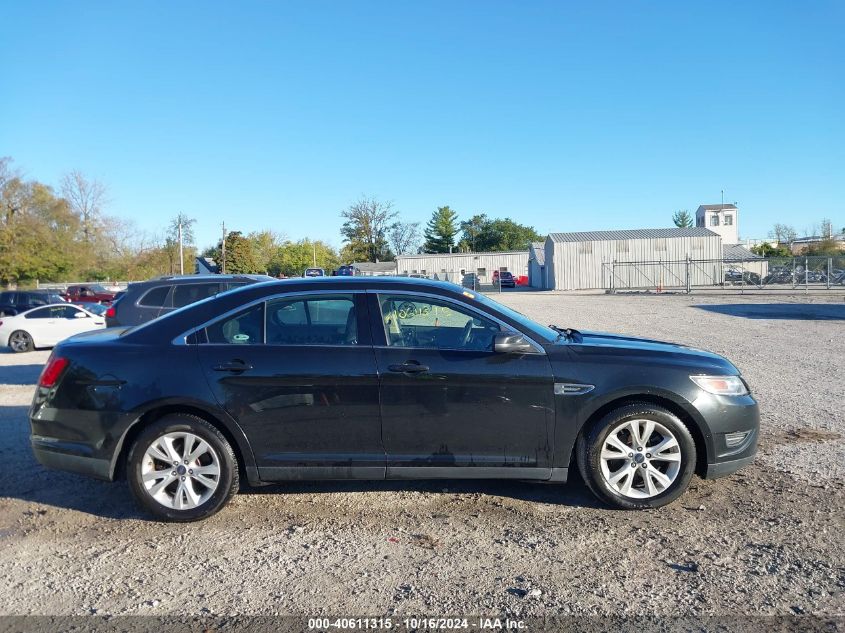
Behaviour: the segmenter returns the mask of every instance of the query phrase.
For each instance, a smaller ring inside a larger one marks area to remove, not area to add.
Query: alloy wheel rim
[[[667,427],[653,420],[645,419],[634,419],[625,421],[609,433],[602,444],[600,462],[602,476],[612,490],[625,497],[637,499],[644,499],[654,497],[666,491],[676,480],[680,472],[682,456],[680,446],[676,437]]]
[[[26,349],[28,344],[27,336],[22,333],[14,333],[11,338],[10,344],[15,351],[22,351]]]
[[[195,434],[187,432],[171,432],[161,436],[152,442],[145,452],[141,466],[141,479],[146,492],[158,503],[170,509],[181,510],[189,510],[200,506],[211,497],[219,486],[221,473],[220,462],[217,454],[210,444]]]

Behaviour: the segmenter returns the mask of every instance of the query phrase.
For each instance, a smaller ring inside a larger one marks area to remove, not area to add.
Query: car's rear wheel
[[[173,414],[160,419],[142,431],[133,444],[128,457],[127,474],[131,491],[139,504],[146,510],[160,519],[179,522],[197,521],[209,517],[225,506],[238,489],[239,483],[237,460],[231,445],[215,427],[202,419],[188,414]]]
[[[647,403],[634,403],[611,411],[579,437],[577,449],[578,465],[583,478],[593,493],[602,500],[614,506],[625,509],[657,508],[671,503],[685,491],[695,470],[696,450],[694,441],[688,429],[680,419],[665,408]]]
[[[19,353],[32,351],[34,348],[34,343],[32,337],[27,332],[20,330],[11,333],[9,337],[8,344],[10,348],[13,352]]]

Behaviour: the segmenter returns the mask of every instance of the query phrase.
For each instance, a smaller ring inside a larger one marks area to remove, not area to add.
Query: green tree
[[[767,242],[750,248],[751,252],[757,255],[768,258],[773,257],[791,257],[792,255],[791,250],[786,246],[781,246],[775,247]]]
[[[283,274],[287,276],[301,276],[307,268],[313,267],[316,260],[316,266],[322,268],[328,272],[334,270],[341,264],[337,253],[331,246],[321,241],[313,241],[304,239],[297,242],[287,242],[278,248],[271,260],[268,269],[269,274],[276,276]]]
[[[252,242],[257,264],[261,272],[270,272],[271,263],[279,250],[286,242],[279,234],[271,230],[254,231],[248,235],[248,239]]]
[[[374,198],[363,197],[342,212],[341,217],[345,220],[340,230],[345,240],[344,255],[351,261],[366,261],[371,262],[392,260],[393,256],[387,240],[387,234],[394,224],[397,213],[391,202],[382,202]]]
[[[424,233],[425,238],[424,251],[431,253],[448,253],[455,245],[455,237],[458,232],[457,213],[448,206],[439,207],[433,214],[428,223]]]
[[[694,223],[692,216],[688,210],[684,209],[685,210],[679,210],[674,213],[672,217],[672,220],[675,226],[679,228],[686,228],[693,227]]]
[[[252,242],[239,231],[232,231],[226,235],[226,247],[225,266],[227,274],[250,274],[259,272],[259,266],[253,248]]]
[[[545,239],[533,227],[520,224],[508,218],[496,219],[490,219],[484,214],[479,214],[461,224],[462,236],[460,244],[461,250],[479,252],[496,252],[518,250],[526,250],[530,242],[541,241]]]

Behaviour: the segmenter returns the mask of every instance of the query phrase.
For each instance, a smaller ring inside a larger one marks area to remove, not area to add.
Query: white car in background
[[[0,347],[7,346],[14,352],[24,352],[43,347],[53,347],[59,342],[75,334],[106,327],[104,317],[78,305],[66,304],[52,304],[31,309],[14,316],[0,317]]]

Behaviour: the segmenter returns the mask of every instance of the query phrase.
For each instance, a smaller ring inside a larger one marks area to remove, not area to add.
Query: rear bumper
[[[110,460],[96,458],[90,455],[90,447],[67,442],[60,442],[32,435],[31,440],[32,450],[37,461],[46,467],[54,469],[72,472],[104,480],[112,480],[112,466]]]

